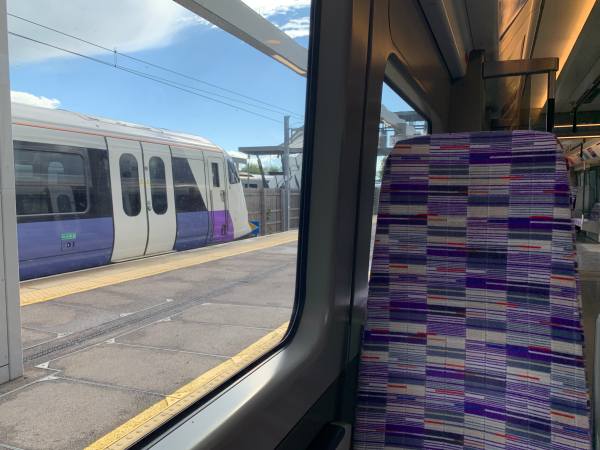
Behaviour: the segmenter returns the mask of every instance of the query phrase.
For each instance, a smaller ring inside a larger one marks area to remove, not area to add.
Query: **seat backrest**
[[[425,136],[398,143],[387,161],[381,191],[368,303],[368,317],[364,332],[360,368],[354,448],[497,449],[590,449],[589,399],[584,370],[581,307],[577,292],[574,239],[570,213],[568,180],[564,158],[553,134],[523,131],[467,133]]]

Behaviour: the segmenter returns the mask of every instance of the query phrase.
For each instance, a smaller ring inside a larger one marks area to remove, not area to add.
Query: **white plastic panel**
[[[65,145],[90,148],[102,149],[106,149],[106,143],[103,136],[94,135],[74,132],[68,132],[45,127],[18,125],[12,125],[13,139],[19,141],[40,142],[58,145]]]
[[[176,220],[173,185],[171,157],[170,148],[166,145],[142,142],[142,146],[144,159],[144,168],[146,191],[146,206],[148,218],[148,241],[145,254],[147,255],[169,251],[173,249],[176,236]],[[164,206],[162,200],[157,202],[158,196],[153,199],[152,192],[153,187],[158,190],[161,187],[156,184],[153,186],[150,174],[150,167],[153,158],[157,158],[161,160],[164,165],[165,184],[166,196],[166,207],[163,211]]]
[[[210,204],[209,209],[211,213],[211,227],[212,231],[211,236],[214,241],[224,240],[230,230],[228,230],[228,221],[226,220],[227,200],[227,184],[225,168],[225,161],[223,157],[216,157],[207,153],[206,163],[207,183],[208,187]]]
[[[115,234],[112,261],[116,261],[143,256],[146,248],[148,235],[148,227],[146,207],[146,195],[144,181],[144,166],[141,146],[139,142],[112,138],[107,138],[109,153],[110,172],[113,208],[114,226]],[[139,188],[139,211],[133,216],[132,205],[124,205],[123,188],[121,173],[121,157],[132,157],[136,159]]]
[[[237,183],[231,184],[229,182],[229,177],[227,177],[227,195],[228,205],[233,226],[233,237],[238,238],[247,234],[250,232],[250,228],[248,218],[247,207],[241,181]]]

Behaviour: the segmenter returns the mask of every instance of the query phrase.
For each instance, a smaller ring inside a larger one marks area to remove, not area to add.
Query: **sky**
[[[237,150],[239,146],[277,145],[283,141],[283,114],[290,114],[292,127],[301,126],[303,122],[307,79],[197,16],[171,0],[144,0],[142,9],[139,0],[105,0],[98,2],[83,0],[8,0],[9,44],[11,88],[13,100],[50,108],[58,108],[199,135],[228,150]],[[242,0],[248,5],[304,47],[308,46],[310,0]],[[89,42],[81,41],[31,23],[26,20],[66,33]],[[395,109],[409,109],[401,102],[394,105]],[[145,62],[134,61],[123,55],[132,56]],[[166,67],[169,71],[158,69],[150,64]]]

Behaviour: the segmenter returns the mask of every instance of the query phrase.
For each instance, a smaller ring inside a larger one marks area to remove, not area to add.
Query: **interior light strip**
[[[558,136],[557,138],[560,140],[566,140],[581,139],[600,138],[600,135],[582,135],[578,136]]]
[[[589,123],[591,124],[585,123],[587,124],[576,124],[577,128],[582,127],[600,127],[600,123]],[[555,125],[554,128],[572,128],[572,124],[561,124],[559,125]]]

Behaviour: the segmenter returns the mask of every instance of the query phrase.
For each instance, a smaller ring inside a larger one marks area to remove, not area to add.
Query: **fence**
[[[260,225],[260,234],[263,235],[275,233],[283,231],[283,208],[285,191],[281,189],[259,189],[249,188],[244,190],[249,219],[251,221],[257,221]],[[290,196],[289,219],[290,229],[294,229],[298,227],[299,223],[300,201],[300,191],[291,191]]]
[[[249,220],[256,221],[260,224],[260,234],[263,235],[271,234],[283,231],[283,210],[282,206],[284,199],[284,190],[280,189],[266,189],[246,188],[244,191]],[[300,190],[292,190],[290,193],[290,207],[289,211],[290,217],[289,221],[290,225],[290,229],[297,229],[299,225],[300,205]],[[373,213],[376,216],[378,212],[378,203],[380,192],[380,185],[375,185]]]

